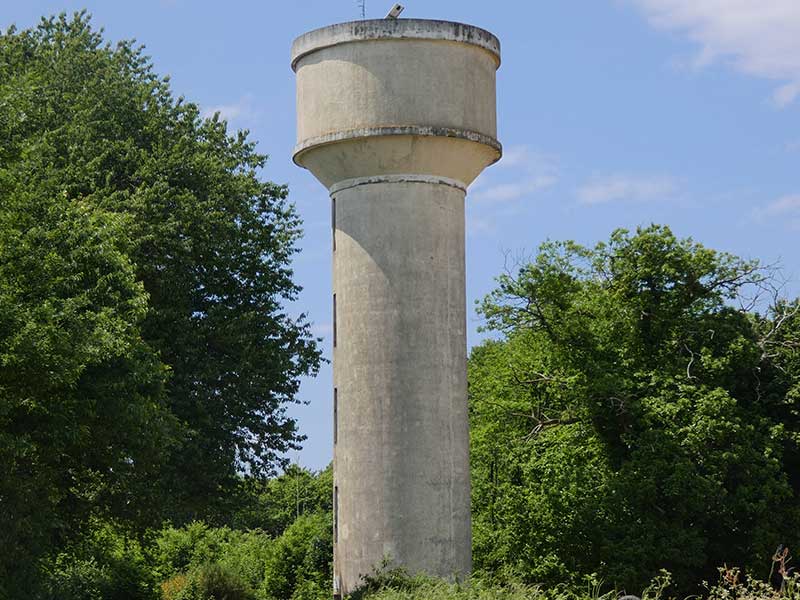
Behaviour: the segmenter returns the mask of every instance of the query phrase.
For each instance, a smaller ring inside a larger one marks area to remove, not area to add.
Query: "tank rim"
[[[476,46],[490,53],[500,67],[500,41],[495,35],[484,29],[459,22],[423,19],[373,19],[340,23],[316,29],[301,35],[293,41],[291,53],[291,67],[296,72],[298,62],[307,55],[320,50],[342,44],[363,41],[400,39],[405,40],[434,40],[462,43]]]

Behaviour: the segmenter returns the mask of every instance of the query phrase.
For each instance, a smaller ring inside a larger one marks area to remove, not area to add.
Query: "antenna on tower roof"
[[[395,3],[388,13],[385,18],[388,19],[397,19],[404,9],[404,6],[398,3]]]
[[[366,0],[357,0],[357,6],[359,7],[361,14],[361,18],[362,20],[366,19]]]

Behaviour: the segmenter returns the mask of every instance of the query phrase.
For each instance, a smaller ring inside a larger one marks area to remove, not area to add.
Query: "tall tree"
[[[472,423],[476,561],[483,569],[512,572],[532,580],[558,581],[598,571],[608,583],[638,590],[663,567],[672,571],[683,590],[703,578],[713,580],[718,566],[736,564],[764,571],[778,542],[797,546],[799,485],[792,468],[797,446],[796,388],[798,379],[796,315],[786,303],[767,316],[758,315],[739,301],[769,283],[769,274],[757,265],[676,237],[666,228],[654,226],[635,232],[616,231],[608,242],[589,249],[573,243],[545,243],[536,258],[498,280],[498,288],[479,305],[489,328],[502,334],[474,350],[470,359],[470,403]]]
[[[147,296],[124,252],[126,243],[125,219],[46,188],[33,195],[15,189],[6,172],[0,170],[0,459],[0,581],[0,596],[22,597],[27,585],[35,582],[35,559],[75,535],[92,511],[140,522],[152,498],[150,482],[165,465],[166,452],[175,441],[176,423],[166,407],[163,394],[166,371],[155,350],[142,338],[142,326],[147,310]]]
[[[11,310],[0,317],[2,403],[0,422],[4,443],[12,445],[38,434],[41,453],[58,452],[55,437],[83,436],[82,423],[70,417],[96,402],[79,386],[105,384],[127,417],[113,413],[93,423],[90,434],[113,440],[149,439],[132,391],[146,388],[155,415],[162,405],[177,430],[163,450],[162,466],[149,482],[162,496],[165,513],[178,521],[198,516],[214,518],[245,472],[252,476],[268,475],[286,463],[284,453],[302,442],[296,423],[285,413],[287,404],[295,401],[301,375],[315,374],[321,356],[304,315],[291,316],[288,306],[298,295],[290,263],[301,233],[300,221],[283,187],[259,179],[266,160],[243,131],[231,135],[224,120],[202,118],[197,105],[172,96],[167,78],[157,76],[142,49],[130,42],[108,45],[84,13],[41,20],[40,26],[23,32],[11,29],[0,37],[0,204],[3,244],[0,250],[3,301],[9,306],[29,306],[29,310]],[[67,414],[55,429],[14,412],[14,405],[30,408],[24,392],[5,382],[35,382],[35,376],[20,367],[18,352],[47,352],[48,362],[33,354],[26,358],[50,376],[49,364],[73,370],[61,387],[71,394],[50,391],[49,402]],[[69,328],[54,299],[90,296],[99,285],[105,294],[70,307],[76,318],[93,326]],[[58,341],[38,344],[31,336],[38,318],[47,321]],[[137,364],[115,364],[117,356]]]

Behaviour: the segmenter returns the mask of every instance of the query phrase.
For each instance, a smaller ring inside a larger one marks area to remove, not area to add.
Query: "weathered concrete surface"
[[[303,140],[336,131],[345,131],[373,127],[377,124],[388,126],[423,125],[472,131],[494,137],[496,127],[494,94],[486,94],[494,86],[496,63],[493,55],[479,47],[438,41],[381,40],[369,42],[352,42],[326,48],[315,53],[307,54],[298,62],[297,81],[298,102],[303,106],[302,119],[298,120],[298,139]],[[348,103],[340,102],[346,94]]]
[[[307,54],[331,46],[358,40],[368,41],[373,40],[407,39],[418,40],[437,40],[476,45],[483,48],[494,55],[498,68],[500,64],[500,44],[496,36],[483,29],[462,23],[437,20],[415,19],[401,19],[397,20],[377,19],[354,21],[336,24],[311,31],[296,38],[292,47],[292,69],[297,70],[297,61]]]
[[[336,193],[336,250],[334,254],[334,287],[337,297],[337,347],[335,351],[334,383],[338,398],[338,431],[335,452],[335,481],[338,488],[338,532],[336,566],[347,591],[386,554],[412,571],[430,571],[445,576],[469,571],[471,556],[466,367],[464,252],[464,192],[452,186],[414,182],[362,184]]]
[[[492,145],[455,136],[419,134],[415,135],[405,133],[405,129],[395,128],[403,133],[386,133],[366,137],[352,138],[335,143],[323,143],[295,154],[298,163],[312,171],[321,182],[328,187],[341,180],[381,174],[426,174],[446,177],[458,180],[466,186],[473,181],[486,165],[495,161],[500,155],[499,145],[492,139]]]
[[[292,64],[297,73],[298,137],[294,161],[311,170],[330,191],[334,208],[334,373],[336,426],[334,456],[335,514],[334,574],[336,592],[349,593],[384,557],[415,572],[423,571],[444,577],[469,573],[471,566],[470,494],[466,384],[466,334],[464,242],[464,195],[467,186],[485,167],[499,159],[501,148],[496,139],[495,72],[499,64],[499,42],[486,31],[458,23],[402,19],[345,23],[304,34],[293,45]]]

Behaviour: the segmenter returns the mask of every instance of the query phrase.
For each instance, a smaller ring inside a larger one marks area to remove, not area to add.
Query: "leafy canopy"
[[[472,352],[469,367],[472,432],[476,562],[482,569],[553,583],[597,571],[610,585],[639,590],[663,567],[672,572],[684,590],[704,577],[711,582],[718,566],[726,563],[764,569],[777,543],[798,545],[798,443],[798,303],[780,302],[765,316],[743,306],[750,292],[767,289],[770,274],[758,265],[676,237],[665,227],[650,226],[632,234],[617,230],[608,242],[589,248],[570,243],[544,243],[535,259],[498,278],[498,287],[479,305],[488,329],[501,333],[500,339],[487,341]]]
[[[196,105],[173,96],[167,79],[158,77],[141,48],[130,42],[108,45],[84,13],[41,20],[37,28],[0,34],[0,531],[6,556],[30,563],[19,551],[50,548],[77,529],[92,509],[132,523],[151,524],[166,516],[180,523],[198,517],[222,521],[242,484],[242,473],[261,478],[286,464],[285,453],[303,440],[285,407],[296,400],[300,377],[316,372],[321,357],[304,315],[292,316],[287,307],[298,296],[290,262],[301,234],[300,221],[283,187],[259,179],[266,160],[244,132],[230,134],[224,121],[202,118]],[[0,558],[0,581],[7,564]]]

